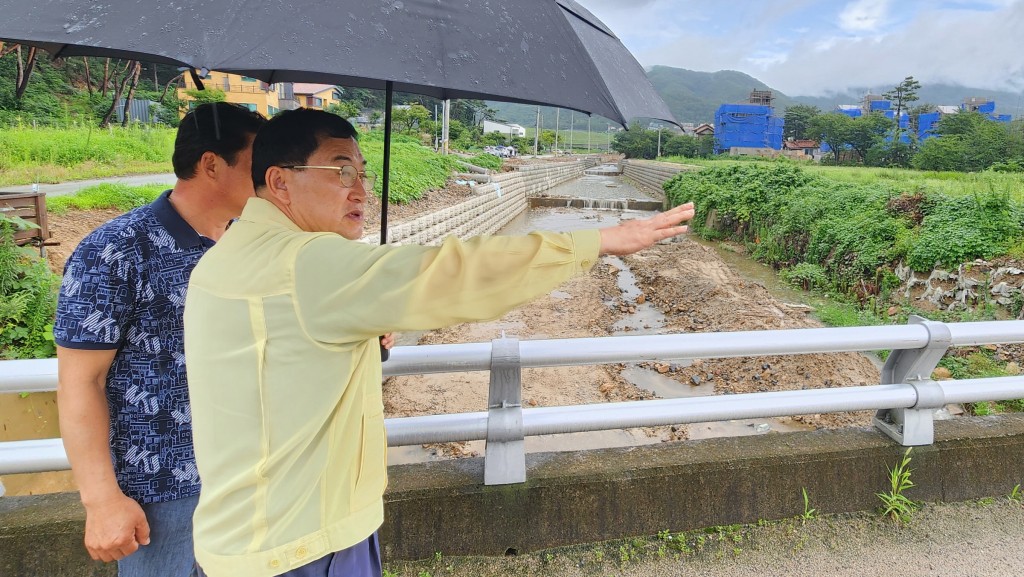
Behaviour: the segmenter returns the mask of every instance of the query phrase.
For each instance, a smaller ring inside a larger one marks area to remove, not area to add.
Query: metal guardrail
[[[498,339],[490,343],[396,347],[384,367],[385,376],[491,370],[491,380],[487,411],[480,412],[386,419],[389,446],[462,441],[485,440],[485,485],[524,482],[526,475],[523,439],[528,436],[833,412],[876,410],[875,425],[903,445],[926,445],[934,442],[933,412],[946,404],[1024,398],[1024,376],[934,382],[928,379],[947,348],[988,344],[1024,343],[1024,320],[944,324],[915,317],[905,326],[832,328],[543,340]],[[869,351],[891,349],[878,385],[524,409],[521,405],[521,368],[571,366],[661,360]],[[0,443],[0,475],[68,469],[68,464],[60,439]],[[56,390],[56,360],[0,361],[0,393]]]

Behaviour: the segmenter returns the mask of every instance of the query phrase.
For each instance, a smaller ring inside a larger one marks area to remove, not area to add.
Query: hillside
[[[711,122],[715,111],[723,103],[746,102],[751,90],[773,90],[776,98],[775,103],[776,109],[782,111],[793,104],[808,104],[817,106],[826,111],[833,109],[837,104],[856,104],[869,89],[856,89],[823,97],[789,96],[744,73],[736,71],[700,72],[664,66],[655,66],[648,71],[648,75],[657,90],[680,122]],[[919,92],[920,99],[916,104],[956,105],[968,96],[987,97],[996,101],[998,113],[1012,114],[1016,117],[1024,113],[1024,95],[1010,92],[986,90],[952,85],[934,85],[924,84]],[[892,87],[872,87],[874,93],[884,92]]]

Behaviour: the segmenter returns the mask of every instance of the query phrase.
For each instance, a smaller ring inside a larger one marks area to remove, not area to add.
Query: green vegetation
[[[34,225],[18,218],[10,218],[0,215],[0,359],[39,358],[50,357],[56,353],[52,337],[52,324],[56,309],[56,292],[60,281],[59,277],[51,272],[45,260],[41,259],[34,249],[15,246],[13,235],[15,231]]]
[[[485,153],[486,154],[479,154],[467,160],[468,163],[483,168],[494,170],[500,170],[502,165],[502,160],[497,156]]]
[[[616,132],[611,144],[612,149],[623,154],[628,158],[654,159],[658,157],[659,145],[659,139],[661,143],[660,149],[663,156],[687,158],[709,158],[713,155],[714,139],[710,136],[698,137],[686,135],[677,135],[670,132],[646,129],[641,128],[639,124],[634,123],[627,131]]]
[[[170,161],[175,135],[174,129],[144,126],[114,127],[103,129],[89,127],[69,128],[34,128],[23,126],[0,130],[0,185],[28,184],[34,182],[58,182],[69,180],[138,173],[169,172],[171,168]]]
[[[917,271],[930,270],[937,263],[954,267],[962,262],[1005,254],[1024,236],[1021,205],[1004,190],[987,190],[968,196],[909,189],[894,181],[854,182],[831,179],[788,162],[715,164],[700,171],[679,173],[663,185],[672,204],[695,201],[698,212],[690,227],[704,238],[727,238],[747,243],[754,257],[779,269],[793,269],[785,275],[808,288],[826,286],[844,294],[859,286],[873,296],[897,284],[885,271],[902,260]]]
[[[811,508],[809,504],[809,497],[806,488],[802,488],[802,493],[804,509],[800,516],[801,520],[805,522],[812,519],[816,518],[817,514],[817,510],[815,508]]]
[[[912,515],[920,506],[906,496],[905,492],[914,486],[911,479],[912,469],[908,469],[911,459],[912,448],[908,448],[905,452],[901,462],[891,469],[887,468],[889,473],[890,491],[876,494],[883,504],[880,514],[900,523],[909,523]]]
[[[66,214],[70,210],[116,209],[125,212],[152,202],[161,193],[169,187],[159,184],[136,186],[112,183],[105,183],[85,188],[72,195],[58,196],[48,199],[47,206],[48,212],[60,215]]]
[[[430,148],[423,146],[418,139],[403,135],[392,134],[391,153],[391,178],[389,186],[389,199],[392,204],[406,203],[421,198],[423,193],[430,190],[443,188],[452,172],[458,169],[454,157],[437,154]],[[379,197],[382,193],[383,143],[383,131],[374,131],[360,135],[359,145],[371,169],[379,175],[373,192]]]

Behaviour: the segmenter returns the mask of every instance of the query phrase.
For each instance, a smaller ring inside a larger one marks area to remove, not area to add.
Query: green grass
[[[933,172],[894,168],[850,167],[839,167],[814,164],[804,164],[804,169],[811,173],[821,175],[836,181],[858,184],[889,183],[901,192],[943,193],[956,196],[980,193],[1008,193],[1016,202],[1024,202],[1024,173],[1009,173],[987,172],[970,173],[956,172]]]
[[[122,184],[101,184],[85,188],[72,195],[52,197],[47,200],[47,209],[50,213],[62,215],[72,210],[114,209],[122,211],[127,211],[152,202],[158,195],[169,187],[164,185],[156,184],[137,186],[130,186]]]
[[[391,152],[391,178],[389,188],[389,200],[391,204],[400,204],[419,199],[424,192],[444,188],[452,172],[457,169],[454,157],[437,154],[431,148],[424,146],[416,139],[401,135],[392,135]],[[379,199],[382,193],[383,151],[383,131],[373,131],[359,135],[359,145],[371,170],[378,174],[374,192]]]
[[[134,127],[124,129],[117,127],[105,129],[83,127],[66,129],[48,128],[0,128],[0,186],[26,184],[37,182],[58,182],[110,176],[170,171],[175,130],[168,128]]]

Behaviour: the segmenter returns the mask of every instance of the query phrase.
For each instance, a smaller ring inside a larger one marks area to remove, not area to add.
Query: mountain
[[[781,114],[786,108],[795,104],[807,104],[817,106],[824,111],[831,111],[839,104],[857,104],[868,91],[878,94],[893,87],[853,89],[822,97],[800,96],[789,96],[768,86],[756,78],[737,71],[700,72],[664,66],[655,66],[648,71],[648,76],[679,122],[712,122],[715,110],[723,103],[746,103],[752,90],[774,90],[776,112]],[[920,100],[913,104],[957,105],[967,97],[983,97],[995,100],[997,107],[996,113],[1013,114],[1015,118],[1024,114],[1024,94],[1001,91],[986,90],[946,84],[923,84],[918,93]]]

